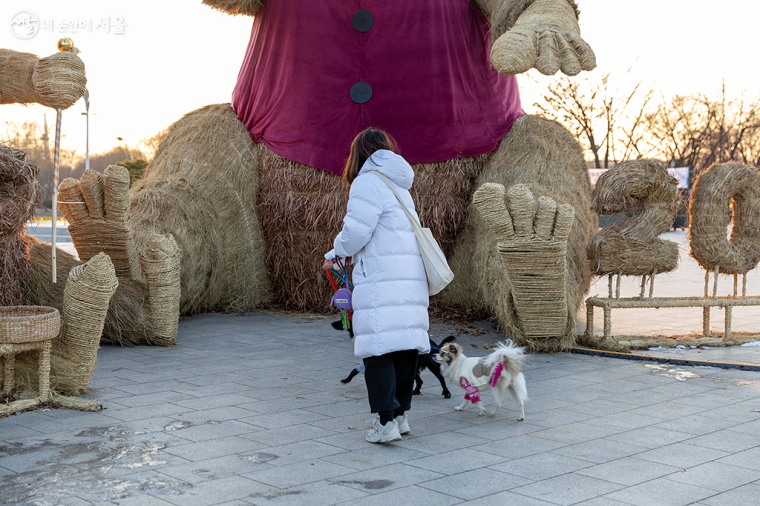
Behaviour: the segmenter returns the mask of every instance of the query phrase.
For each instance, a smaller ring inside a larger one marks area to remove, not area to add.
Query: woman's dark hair
[[[343,178],[350,185],[358,175],[362,167],[369,157],[375,152],[382,149],[389,150],[396,153],[398,149],[396,141],[388,134],[381,130],[373,128],[368,128],[358,134],[353,141],[351,147],[350,154],[343,171]]]

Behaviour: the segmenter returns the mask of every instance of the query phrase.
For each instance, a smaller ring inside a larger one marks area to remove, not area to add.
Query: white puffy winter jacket
[[[430,352],[428,333],[429,321],[427,310],[429,301],[427,280],[417,241],[409,219],[393,193],[379,177],[367,172],[373,170],[383,173],[394,183],[407,208],[417,218],[413,202],[409,193],[414,177],[413,169],[402,157],[388,150],[378,150],[365,163],[351,186],[343,228],[334,241],[334,248],[324,258],[353,257],[353,323],[355,355],[360,358],[382,355],[394,351],[416,349],[422,353]]]

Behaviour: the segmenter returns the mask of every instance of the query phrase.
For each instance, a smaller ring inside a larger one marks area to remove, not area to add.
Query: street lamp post
[[[86,164],[85,166],[86,170],[89,170],[89,91],[86,89],[84,97],[86,109],[86,112],[80,114],[87,116],[86,117]]]

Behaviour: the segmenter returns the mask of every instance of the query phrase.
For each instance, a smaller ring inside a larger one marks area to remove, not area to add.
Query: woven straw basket
[[[56,308],[42,306],[9,306],[0,308],[0,344],[25,343],[37,342],[52,339],[58,336],[60,329],[60,315]]]

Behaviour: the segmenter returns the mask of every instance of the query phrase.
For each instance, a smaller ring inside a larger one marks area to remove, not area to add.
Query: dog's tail
[[[490,354],[486,358],[485,365],[492,368],[500,363],[504,365],[504,370],[512,376],[516,376],[521,370],[521,365],[524,354],[524,348],[516,346],[510,339],[506,341],[497,343],[497,348]]]

